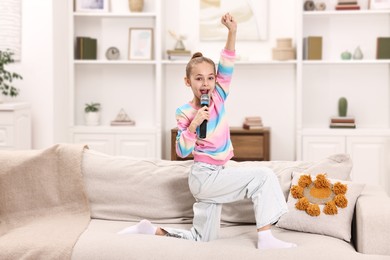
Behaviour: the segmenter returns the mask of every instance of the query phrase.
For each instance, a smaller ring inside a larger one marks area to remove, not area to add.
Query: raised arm
[[[235,47],[237,28],[237,23],[234,18],[233,16],[232,16],[228,13],[226,13],[223,17],[222,15],[221,22],[222,24],[227,27],[228,31],[228,35],[225,47],[225,49],[232,51],[235,51]]]

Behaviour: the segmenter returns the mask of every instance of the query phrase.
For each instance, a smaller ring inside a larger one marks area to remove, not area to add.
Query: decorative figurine
[[[360,48],[360,46],[358,46],[355,50],[353,55],[353,59],[355,59],[359,60],[363,59],[363,54]]]
[[[344,97],[340,97],[338,101],[338,113],[340,117],[346,117],[347,113],[348,106],[348,102],[346,98]]]
[[[348,51],[345,51],[341,53],[341,59],[344,60],[350,60],[352,58],[352,54]]]

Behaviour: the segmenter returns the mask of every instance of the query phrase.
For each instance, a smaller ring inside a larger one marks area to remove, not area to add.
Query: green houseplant
[[[85,106],[84,110],[85,114],[85,123],[90,126],[99,125],[100,117],[100,107],[101,109],[100,103],[92,102],[90,103],[86,103]]]
[[[100,103],[96,103],[92,102],[88,104],[88,103],[85,104],[85,108],[84,110],[86,113],[91,112],[98,112],[100,109]]]
[[[19,89],[15,88],[13,85],[13,80],[18,79],[23,79],[22,76],[17,73],[13,72],[10,72],[5,69],[5,65],[15,62],[14,61],[12,57],[15,54],[9,50],[5,50],[7,51],[0,51],[0,90],[2,95],[5,96],[16,97],[19,93]]]

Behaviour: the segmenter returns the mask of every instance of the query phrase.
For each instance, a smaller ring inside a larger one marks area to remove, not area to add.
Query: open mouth
[[[202,95],[204,94],[208,94],[209,90],[205,89],[203,89],[201,90],[200,91]]]

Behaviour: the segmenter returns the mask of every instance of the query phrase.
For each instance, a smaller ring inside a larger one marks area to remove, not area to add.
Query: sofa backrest
[[[138,221],[144,218],[156,223],[191,223],[193,216],[192,206],[195,201],[188,187],[188,175],[193,162],[191,161],[145,160],[122,156],[111,156],[91,150],[85,150],[83,157],[83,176],[87,193],[89,198],[92,218],[101,219],[132,221]],[[327,173],[330,178],[349,180],[352,164],[349,155],[339,154],[317,161],[310,162],[298,161],[274,161],[238,162],[230,161],[226,167],[265,166],[273,169],[278,178],[285,197],[287,199],[292,178],[292,172],[297,171],[311,173]],[[248,199],[240,202],[230,203],[223,206],[221,219],[223,223],[255,223],[252,203]]]

